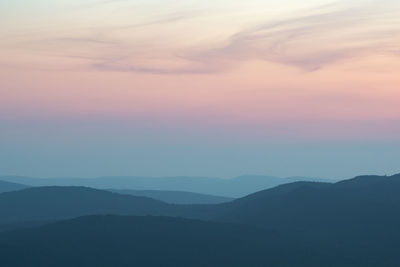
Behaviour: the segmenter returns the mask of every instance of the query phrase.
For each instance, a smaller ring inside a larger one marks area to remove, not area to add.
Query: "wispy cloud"
[[[139,66],[141,65],[136,66],[132,64],[124,64],[122,59],[121,63],[115,60],[110,60],[114,63],[112,63],[108,60],[103,62],[93,64],[92,67],[97,70],[104,71],[128,72],[151,74],[168,75],[175,74],[173,75],[196,74],[211,74],[217,72],[211,68],[207,68],[203,66],[196,66],[192,65],[188,67],[174,68],[165,68],[149,67]]]
[[[192,19],[204,14],[204,11],[196,10],[191,11],[179,12],[178,12],[165,15],[161,15],[159,18],[145,22],[141,23],[127,25],[123,25],[115,27],[115,28],[122,29],[137,28],[141,27],[152,26],[161,24],[163,25],[165,24],[178,22],[187,20]]]
[[[281,20],[263,22],[255,26],[238,32],[233,35],[221,47],[210,49],[188,49],[184,51],[174,51],[177,60],[185,60],[185,66],[176,68],[163,68],[135,65],[129,65],[129,60],[125,59],[120,61],[94,63],[93,68],[104,70],[127,71],[146,73],[172,74],[183,73],[209,73],[220,72],[243,61],[258,59],[293,66],[304,70],[313,71],[350,59],[358,58],[372,54],[389,54],[397,57],[399,53],[398,45],[400,41],[400,5],[390,0],[383,1],[363,2],[358,6],[352,6],[342,2],[309,10],[306,15],[296,16]],[[179,16],[169,18],[172,20],[181,18]]]
[[[106,5],[118,3],[128,2],[132,0],[102,0],[100,1],[95,1],[88,3],[83,4],[76,7],[77,8],[91,8]]]
[[[108,45],[112,44],[116,44],[116,42],[115,42],[101,38],[81,37],[62,37],[58,38],[54,38],[45,40],[43,41],[49,42],[68,43],[76,43],[80,44],[84,43],[101,44],[108,44]]]
[[[391,21],[400,15],[399,5],[383,7],[375,1],[374,3],[357,7],[348,7],[335,10],[327,10],[319,9],[308,15],[279,21],[267,22],[234,34],[221,48],[202,51],[190,54],[188,58],[194,61],[214,61],[218,58],[225,60],[229,59],[239,61],[254,59],[260,59],[293,66],[308,70],[316,70],[340,61],[374,53],[397,54],[395,47],[400,43],[400,26]],[[396,23],[400,22],[398,18]]]
[[[285,19],[275,20],[267,19],[251,27],[239,30],[219,45],[213,44],[212,48],[205,47],[204,43],[199,47],[193,43],[189,46],[176,45],[172,42],[164,46],[162,31],[166,25],[173,27],[175,23],[181,22],[186,23],[185,30],[190,29],[190,24],[187,20],[198,17],[206,18],[206,12],[199,10],[184,10],[179,12],[159,15],[146,21],[123,25],[102,25],[101,29],[94,28],[78,35],[60,33],[43,41],[39,41],[36,47],[50,51],[56,47],[65,48],[65,57],[87,58],[87,67],[102,71],[114,71],[156,74],[208,74],[226,71],[240,63],[251,60],[262,60],[290,66],[308,71],[313,71],[346,61],[374,54],[386,54],[394,57],[400,55],[400,2],[392,0],[368,1],[360,0],[357,5],[347,2],[338,2],[293,14]],[[128,2],[128,0],[105,0],[91,3],[91,5],[103,5],[121,2]],[[151,37],[151,43],[135,37],[137,32],[147,32]],[[193,31],[192,36],[196,37],[197,33]],[[207,23],[204,28],[210,27]]]

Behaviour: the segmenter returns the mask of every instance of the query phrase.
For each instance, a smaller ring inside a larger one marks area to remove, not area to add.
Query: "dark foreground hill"
[[[400,174],[392,176],[362,176],[332,184],[324,183],[300,182],[282,185],[272,189],[261,191],[233,201],[227,204],[223,214],[217,220],[248,224],[271,228],[284,227],[301,229],[313,227],[332,226],[352,226],[356,222],[362,225],[369,223],[383,223],[400,222]]]
[[[362,266],[400,266],[400,208],[400,175],[388,176],[363,176],[333,184],[307,183],[298,183],[283,185],[273,189],[256,193],[229,203],[230,207],[216,220],[239,223],[273,229],[286,236],[294,242],[313,251],[325,251],[351,259],[357,262]]]
[[[158,200],[168,203],[173,204],[182,204],[186,205],[191,204],[215,204],[227,202],[234,200],[234,198],[225,197],[203,194],[190,192],[178,191],[149,190],[127,190],[109,189],[108,191],[114,192],[116,193],[137,196],[149,197]]]
[[[310,253],[310,257],[322,257],[330,260],[326,263],[318,266],[344,266],[345,262],[351,266],[399,266],[400,260],[400,183],[400,175],[392,176],[363,176],[333,184],[299,182],[280,186],[253,194],[227,203],[211,205],[173,205],[147,198],[122,195],[104,191],[77,187],[57,187],[35,188],[0,194],[0,218],[2,222],[16,222],[61,219],[93,214],[154,215],[174,216],[200,219],[225,223],[236,223],[253,227],[275,231],[279,236],[278,241],[283,243],[282,249],[297,251],[302,248]],[[336,256],[340,260],[340,265],[330,264]],[[268,240],[270,236],[262,237]]]
[[[151,267],[155,266],[174,267],[208,266],[212,267],[257,266],[295,266],[299,267],[324,266],[349,266],[347,260],[338,256],[332,257],[328,255],[322,256],[316,253],[312,254],[301,248],[295,248],[282,242],[277,234],[269,231],[255,230],[244,226],[206,222],[185,219],[162,217],[151,217],[89,216],[55,223],[36,228],[14,231],[0,234],[0,256],[1,266],[7,267],[12,266],[42,266],[136,266]]]
[[[0,193],[14,191],[21,190],[27,188],[28,186],[21,184],[11,182],[3,181],[0,180]]]

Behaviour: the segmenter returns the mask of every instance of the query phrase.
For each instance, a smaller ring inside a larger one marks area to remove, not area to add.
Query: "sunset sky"
[[[345,1],[299,0],[200,0],[13,0],[0,2],[0,174],[48,177],[120,175],[171,176],[180,175],[229,177],[245,174],[260,174],[280,176],[310,176],[332,178],[347,178],[360,174],[391,174],[400,171],[400,0],[351,0]]]

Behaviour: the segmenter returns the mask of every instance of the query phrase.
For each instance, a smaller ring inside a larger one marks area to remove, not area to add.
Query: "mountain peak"
[[[383,175],[385,176],[373,175],[367,175],[357,176],[351,179],[344,180],[337,183],[335,184],[338,185],[368,185],[382,183],[387,182],[391,182],[400,181],[400,174],[396,174],[391,176]]]

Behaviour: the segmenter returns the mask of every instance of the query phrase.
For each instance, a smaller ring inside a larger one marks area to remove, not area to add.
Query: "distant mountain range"
[[[28,186],[21,184],[11,182],[3,181],[0,180],[0,193],[6,192],[19,190],[27,188]]]
[[[47,263],[40,266],[72,266],[87,266],[93,264],[97,266],[109,266],[112,261],[119,265],[160,266],[352,266],[362,267],[383,266],[398,267],[400,259],[400,174],[391,176],[362,176],[336,183],[296,182],[282,185],[224,203],[204,205],[184,205],[170,204],[145,197],[126,195],[83,187],[38,187],[0,194],[0,224],[6,225],[5,229],[18,229],[0,233],[0,255],[4,262],[18,263],[25,260],[17,257],[19,251],[24,251],[27,261]],[[168,216],[172,218],[101,216],[100,215],[145,215]],[[68,220],[49,224],[50,220]],[[44,225],[32,227],[33,222]],[[71,219],[80,216],[90,216],[76,219]],[[78,249],[72,244],[79,244]],[[202,219],[202,222],[191,219]],[[154,254],[160,257],[149,257]]]
[[[370,213],[360,214],[362,210],[375,208],[374,212],[387,212],[386,216],[392,216],[390,208],[400,208],[400,174],[388,177],[374,176],[364,176],[331,184],[314,182],[298,182],[281,185],[271,189],[260,191],[232,201],[218,204],[183,205],[171,204],[143,196],[138,196],[123,194],[85,187],[65,186],[35,187],[0,194],[0,223],[7,223],[20,221],[53,220],[71,218],[80,216],[102,214],[131,215],[154,215],[173,216],[239,223],[270,228],[283,227],[283,226],[300,228],[309,225],[311,220],[319,226],[333,221],[337,223],[357,214],[357,219],[363,218],[367,220]],[[292,225],[294,221],[296,225]]]
[[[262,190],[274,187],[283,184],[299,181],[330,182],[335,182],[332,180],[304,177],[297,177],[283,178],[255,175],[245,175],[230,179],[203,177],[165,177],[161,178],[147,177],[110,177],[88,178],[37,178],[14,176],[0,176],[0,180],[23,184],[31,186],[84,186],[99,189],[119,189],[142,190],[179,191],[189,192],[234,198],[241,197]]]
[[[118,189],[107,189],[107,191],[128,195],[148,197],[157,200],[172,204],[214,204],[228,202],[233,200],[235,198],[224,197],[204,194],[188,192],[180,191],[151,190],[140,190]],[[16,191],[28,188],[33,186],[30,186],[8,182],[0,181],[0,193]]]
[[[125,195],[94,189],[83,187],[33,187],[24,190],[9,192],[0,194],[0,224],[6,224],[15,222],[56,220],[77,217],[85,215],[104,214],[135,215],[163,215],[176,213],[174,206],[166,203],[149,198]]]
[[[116,193],[137,196],[149,197],[158,200],[168,203],[173,204],[215,204],[227,202],[234,200],[234,198],[224,197],[197,193],[178,191],[149,190],[142,190],[112,189],[107,190]]]

